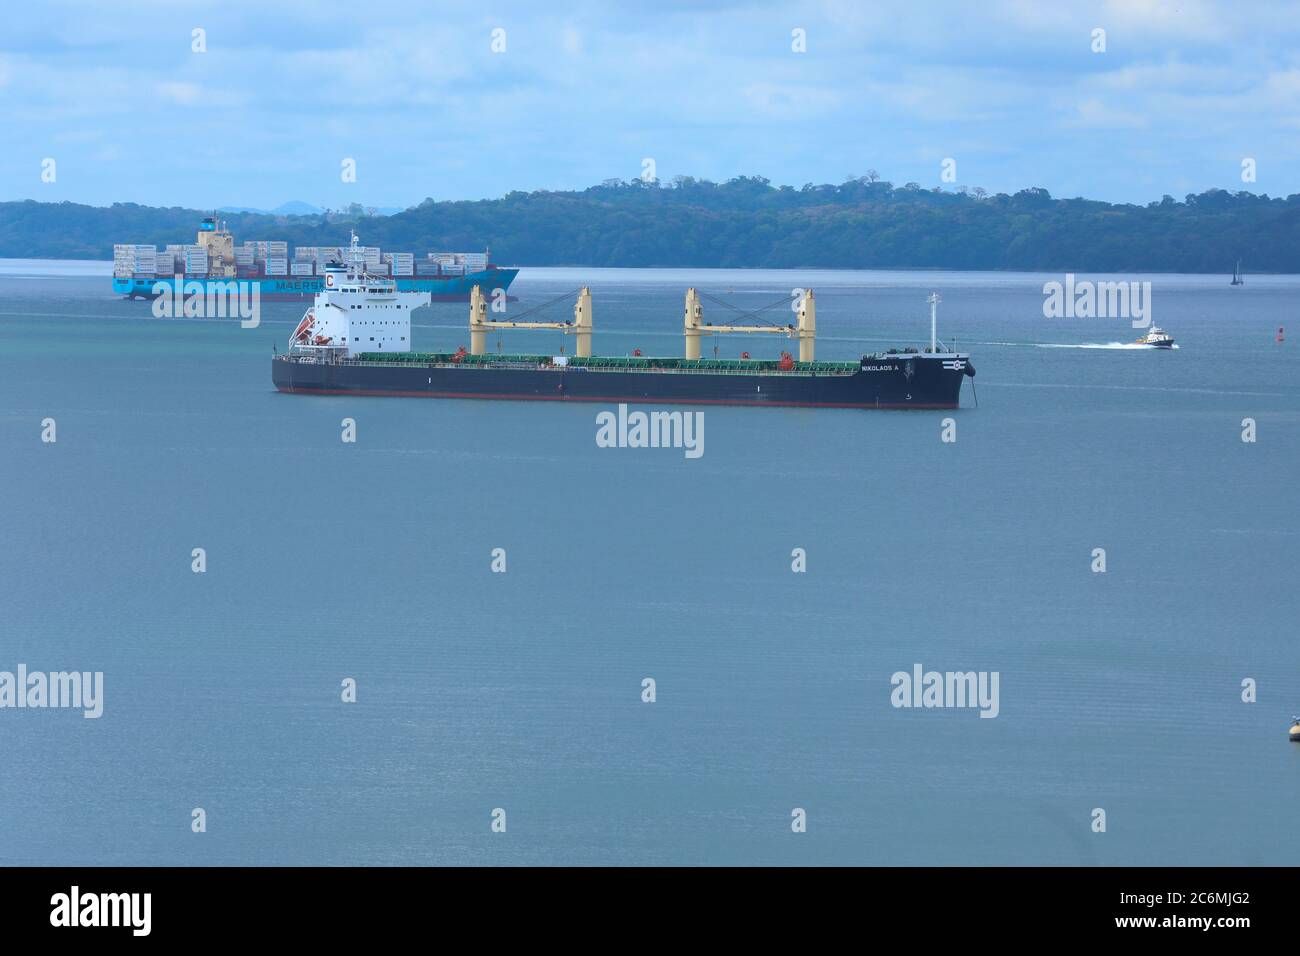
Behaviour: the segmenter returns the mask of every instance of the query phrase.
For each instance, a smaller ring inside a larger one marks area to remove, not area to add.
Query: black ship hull
[[[903,354],[865,357],[856,371],[840,372],[770,371],[756,373],[704,371],[601,369],[539,364],[531,367],[444,363],[418,364],[352,360],[337,362],[293,355],[279,355],[271,362],[274,387],[288,393],[620,403],[654,403],[902,409],[954,409],[959,405],[962,378],[975,373],[965,355]]]

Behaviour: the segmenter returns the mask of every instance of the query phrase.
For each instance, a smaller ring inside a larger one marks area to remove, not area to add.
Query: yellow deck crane
[[[704,323],[702,306],[696,289],[690,287],[686,294],[684,325],[685,343],[685,358],[697,360],[701,358],[701,336],[722,333],[763,333],[782,334],[799,339],[799,362],[813,362],[815,353],[815,298],[812,289],[805,290],[799,306],[797,324],[745,326],[712,325]]]
[[[577,336],[576,355],[580,357],[591,357],[592,315],[592,300],[589,288],[584,286],[579,292],[574,310],[574,319],[570,322],[525,322],[488,320],[487,315],[487,302],[481,288],[476,285],[471,290],[470,311],[471,355],[486,355],[487,335],[490,330],[517,329],[553,329]]]

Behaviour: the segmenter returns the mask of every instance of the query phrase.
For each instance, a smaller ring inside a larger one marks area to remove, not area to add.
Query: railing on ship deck
[[[701,367],[643,366],[562,366],[543,363],[505,362],[488,365],[484,363],[461,363],[446,361],[425,362],[348,359],[335,360],[319,359],[309,355],[291,354],[283,358],[306,363],[362,367],[374,367],[472,370],[482,368],[581,372],[585,373],[628,372],[659,374],[770,376],[807,375],[846,376],[854,374],[860,370],[858,363],[845,363],[839,367],[822,367],[806,369]]]

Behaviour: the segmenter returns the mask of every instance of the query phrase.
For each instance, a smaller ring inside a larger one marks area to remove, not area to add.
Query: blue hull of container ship
[[[429,292],[433,301],[468,301],[471,289],[477,284],[490,296],[495,289],[507,290],[517,275],[518,268],[493,268],[461,276],[435,277],[396,277],[397,292]],[[285,301],[310,299],[324,288],[324,278],[319,276],[282,277],[216,278],[185,277],[182,292],[187,295],[200,291],[206,292],[210,285],[224,287],[231,283],[248,283],[257,288],[262,301]],[[113,277],[114,293],[133,298],[152,298],[156,296],[155,288],[159,282],[174,282],[174,277]]]

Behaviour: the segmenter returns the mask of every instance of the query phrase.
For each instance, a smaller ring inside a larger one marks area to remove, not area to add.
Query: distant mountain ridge
[[[581,191],[516,191],[494,200],[425,202],[388,216],[370,215],[358,205],[341,212],[302,214],[231,212],[222,214],[238,239],[285,239],[292,244],[329,245],[344,243],[354,227],[365,244],[392,250],[491,249],[493,261],[503,264],[630,267],[769,268],[894,268],[1033,271],[1230,273],[1238,258],[1246,272],[1300,272],[1300,193],[1283,198],[1213,189],[1177,200],[1169,195],[1143,206],[1051,197],[1043,188],[1028,188],[1014,194],[897,187],[872,177],[857,177],[838,185],[774,186],[763,177],[739,177],[720,184],[680,176],[670,184],[612,180]],[[191,241],[199,219],[211,211],[118,204],[108,207],[24,201],[0,203],[0,257],[110,258],[113,242],[175,243]]]
[[[293,200],[269,210],[256,207],[236,206],[221,206],[216,209],[216,213],[241,213],[274,216],[313,216],[327,214],[330,210],[301,201]],[[355,204],[359,211],[355,215],[391,215],[405,210],[401,207],[361,207],[360,204]],[[336,214],[348,214],[349,210],[339,210]]]
[[[327,210],[301,201],[294,200],[284,203],[270,210],[262,209],[256,207],[228,206],[217,207],[216,212],[248,213],[266,215],[320,215]]]

